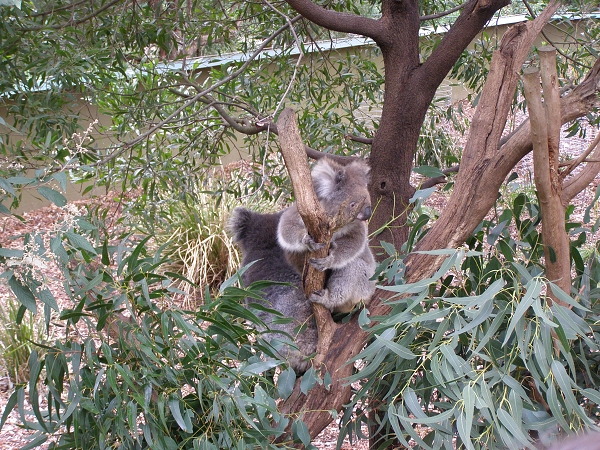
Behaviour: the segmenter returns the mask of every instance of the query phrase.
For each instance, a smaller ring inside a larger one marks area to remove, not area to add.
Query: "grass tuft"
[[[33,349],[37,350],[39,355],[44,351],[35,344],[44,342],[44,325],[42,315],[34,316],[30,311],[26,311],[20,323],[17,322],[20,303],[14,299],[9,298],[5,308],[0,308],[0,359],[4,368],[12,383],[18,384],[27,382],[29,379],[29,367],[28,362]]]

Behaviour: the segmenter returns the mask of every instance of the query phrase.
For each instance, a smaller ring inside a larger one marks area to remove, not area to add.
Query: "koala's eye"
[[[352,208],[354,208],[356,206],[356,202],[351,202],[349,206]]]

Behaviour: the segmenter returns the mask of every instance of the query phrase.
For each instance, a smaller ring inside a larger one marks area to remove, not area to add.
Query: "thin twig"
[[[95,11],[79,19],[69,21],[68,23],[44,26],[32,27],[26,27],[18,29],[20,32],[24,32],[39,31],[49,29],[53,29],[57,30],[65,28],[69,26],[75,26],[83,23],[95,17],[107,9],[114,5],[118,3],[123,0],[113,0],[99,8]]]
[[[421,21],[431,20],[443,17],[459,10],[464,8],[469,2],[470,1],[467,1],[462,4],[448,10],[439,13],[421,16],[419,19]]]
[[[88,2],[88,0],[80,0],[73,3],[68,4],[61,7],[55,7],[50,10],[46,11],[42,11],[37,13],[31,14],[30,17],[36,17],[53,14],[60,11],[66,10],[70,8],[74,8],[74,7],[86,2]]]
[[[345,139],[365,144],[370,145],[373,143],[373,138],[369,138],[361,136],[358,136],[346,134],[344,137]]]
[[[263,0],[269,7],[277,13],[284,17],[289,26],[291,32],[299,52],[299,55],[295,65],[293,73],[290,81],[281,99],[276,107],[274,111],[269,117],[274,118],[277,114],[279,110],[282,106],[289,93],[294,82],[296,78],[299,66],[304,55],[300,41],[296,33],[290,18],[285,14],[280,11],[276,8],[267,0]]]
[[[176,110],[161,121],[137,137],[128,142],[123,144],[121,148],[95,163],[87,165],[89,167],[94,167],[103,165],[118,157],[132,147],[150,136],[165,125],[169,123],[183,111],[190,106],[199,101],[208,94],[243,73],[246,69],[275,38],[286,30],[291,25],[285,24],[266,39],[262,43],[237,70],[233,72],[228,76],[215,83],[208,88],[192,97]],[[290,20],[292,24],[303,16],[299,15]],[[77,169],[76,165],[68,169]]]
[[[573,161],[569,162],[567,167],[561,172],[561,176],[563,179],[571,173],[577,166],[583,162],[590,162],[585,160],[598,144],[600,141],[600,133],[599,133],[584,152],[575,159]]]

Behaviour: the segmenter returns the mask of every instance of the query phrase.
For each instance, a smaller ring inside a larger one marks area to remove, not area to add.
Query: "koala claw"
[[[313,267],[322,272],[330,268],[331,259],[332,259],[329,255],[328,257],[322,258],[312,258],[308,261]]]
[[[326,290],[322,288],[322,290],[313,291],[313,293],[309,296],[309,300],[314,303],[321,303],[323,298],[326,294]]]
[[[326,245],[324,244],[315,242],[313,238],[308,234],[305,234],[302,240],[302,243],[307,246],[308,250],[312,252],[321,249]]]

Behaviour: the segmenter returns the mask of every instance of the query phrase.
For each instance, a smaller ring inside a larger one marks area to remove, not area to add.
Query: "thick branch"
[[[559,175],[559,147],[561,124],[560,99],[558,76],[556,65],[556,50],[552,47],[546,46],[539,49],[540,63],[542,86],[544,94],[544,104],[548,138],[548,148],[550,163],[551,186],[553,194],[558,193],[562,191],[561,181]]]
[[[428,250],[461,245],[479,223],[494,203],[498,190],[506,175],[498,170],[503,155],[499,154],[498,147],[514,95],[520,70],[532,44],[542,28],[559,6],[558,2],[551,2],[535,21],[513,26],[504,34],[499,49],[494,52],[488,77],[481,96],[472,124],[468,140],[464,150],[459,173],[456,178],[453,193],[447,206],[429,232],[418,244],[417,250]],[[407,259],[407,269],[409,273],[419,265],[439,267],[443,258],[428,258],[421,255],[410,255]],[[512,168],[514,164],[509,168],[505,168],[506,172]]]
[[[282,131],[279,137],[281,145],[281,149],[290,177],[295,195],[297,209],[304,222],[310,236],[317,242],[326,243],[325,247],[311,253],[311,257],[322,258],[327,256],[332,233],[329,219],[313,188],[312,179],[294,111],[287,107],[281,113],[278,120],[278,124]],[[324,306],[317,304],[312,304],[317,324],[319,338],[316,362],[318,368],[331,341],[335,325],[328,310]],[[323,289],[325,282],[326,273],[319,271],[308,264],[308,270],[304,279],[304,289],[307,297],[315,291]]]
[[[561,99],[561,125],[584,116],[593,109],[599,107],[599,102],[597,93],[600,89],[600,57],[595,63],[592,69],[581,83],[572,89],[570,93]],[[530,136],[530,121],[527,119],[512,133],[505,139],[500,140],[499,152],[492,162],[494,168],[501,176],[505,177],[520,159],[524,157],[532,148],[532,144]]]
[[[330,359],[331,353],[338,354],[346,349],[347,338],[340,340],[334,336],[344,331],[344,325],[334,323],[328,310],[322,305],[312,304],[317,324],[319,337],[317,355],[313,363],[321,372],[322,377],[326,372],[331,371],[332,386],[317,385],[311,389],[309,398],[300,392],[301,381],[297,380],[293,393],[282,405],[280,409],[283,414],[292,414],[303,415],[303,419],[314,437],[331,421],[330,408],[325,405],[336,405],[336,409],[349,400],[350,388],[344,381],[351,373],[352,366],[342,364],[348,359]],[[282,152],[292,183],[296,199],[296,205],[310,235],[318,242],[326,242],[327,246],[310,255],[317,257],[327,256],[329,242],[334,229],[315,193],[305,153],[293,109],[285,108],[279,116],[278,125],[281,131],[280,138]],[[307,296],[316,290],[322,289],[325,281],[325,272],[320,272],[309,265],[305,280],[305,292]],[[278,441],[285,442],[292,426]],[[307,399],[312,399],[313,404],[308,404]],[[321,406],[313,406],[316,402]]]
[[[288,4],[304,17],[322,27],[334,31],[357,34],[372,38],[377,42],[382,37],[383,29],[381,22],[376,20],[357,15],[333,11],[322,7],[309,0],[286,0]]]
[[[487,1],[472,0],[466,5],[458,18],[442,39],[440,43],[419,69],[421,81],[428,84],[437,87],[443,80],[457,60],[460,55],[493,16],[495,12],[510,3],[510,0],[495,0]]]
[[[330,237],[328,217],[318,199],[313,187],[310,171],[304,150],[294,111],[287,107],[281,113],[277,123],[282,132],[279,137],[283,156],[289,173],[295,195],[298,211],[304,222],[311,237],[317,242],[326,242]],[[314,270],[310,275],[319,275],[322,279],[314,290],[323,289],[324,273]],[[322,257],[326,256],[326,249],[321,249]]]
[[[540,198],[540,203],[545,205],[550,202],[552,197],[550,168],[551,164],[548,145],[548,131],[546,123],[546,114],[545,109],[542,103],[542,98],[540,90],[539,68],[529,68],[524,71],[524,92],[527,103],[530,121],[532,125],[531,130],[533,149],[534,181]]]

